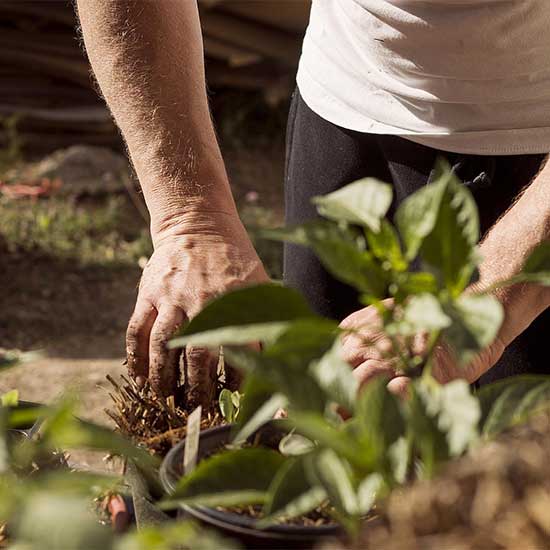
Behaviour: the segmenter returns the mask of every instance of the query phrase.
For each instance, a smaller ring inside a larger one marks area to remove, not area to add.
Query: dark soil
[[[290,518],[280,518],[278,524],[292,525],[306,527],[317,527],[336,524],[331,513],[331,507],[327,504],[319,507],[306,515]],[[217,510],[223,511],[245,516],[255,520],[263,518],[262,507],[258,505],[249,505],[251,506],[234,507],[226,508],[218,506]]]

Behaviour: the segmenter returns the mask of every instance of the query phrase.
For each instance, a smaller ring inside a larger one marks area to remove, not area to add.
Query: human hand
[[[178,366],[180,350],[169,350],[166,344],[180,325],[198,313],[208,300],[227,290],[238,286],[265,282],[269,279],[238,216],[229,214],[204,212],[193,216],[188,216],[183,220],[172,220],[171,224],[154,236],[155,249],[143,272],[141,280],[135,309],[128,326],[126,342],[129,373],[141,384],[148,378],[155,392],[163,395],[172,395],[176,389],[179,372]],[[192,406],[200,404],[207,405],[212,398],[215,384],[217,361],[206,349],[192,348],[186,350],[188,399]]]
[[[377,376],[386,376],[389,380],[387,388],[395,394],[406,395],[410,378],[404,375],[400,367],[395,346],[400,346],[400,342],[392,342],[382,329],[382,324],[377,307],[369,306],[352,313],[339,326],[347,331],[342,338],[343,357],[354,368],[353,372],[362,386]],[[509,334],[502,330],[492,344],[481,352],[468,365],[460,366],[456,361],[451,350],[443,344],[439,344],[434,351],[434,361],[431,373],[438,382],[447,383],[456,379],[464,379],[471,383],[475,381],[498,361],[508,342],[503,341],[503,334]],[[412,344],[413,352],[421,356],[426,352],[426,338],[421,334],[414,336]],[[390,298],[382,302],[387,307],[392,307],[393,302]]]

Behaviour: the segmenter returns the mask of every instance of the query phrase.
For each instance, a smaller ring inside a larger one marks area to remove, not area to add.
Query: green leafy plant
[[[243,395],[238,391],[231,391],[226,388],[221,390],[219,397],[219,408],[223,417],[227,422],[232,423],[236,421],[240,410],[240,402]]]
[[[443,161],[435,168],[433,181],[404,201],[395,214],[395,226],[386,219],[392,200],[391,186],[372,179],[361,180],[314,201],[323,219],[295,227],[264,231],[265,237],[311,247],[329,272],[359,291],[362,303],[377,307],[382,330],[392,344],[386,358],[393,361],[396,369],[412,379],[407,400],[401,400],[388,391],[385,378],[374,379],[360,393],[351,368],[342,358],[340,337],[346,332],[334,321],[316,316],[296,291],[276,285],[263,285],[236,290],[213,301],[182,330],[171,345],[223,346],[226,361],[247,373],[233,444],[241,444],[281,408],[287,411],[286,427],[289,433],[278,453],[257,448],[258,471],[250,467],[252,449],[235,447],[205,460],[194,472],[182,478],[167,507],[185,503],[213,505],[252,503],[264,506],[260,527],[289,516],[301,516],[327,502],[336,518],[353,534],[378,498],[415,475],[431,477],[443,462],[463,453],[484,438],[493,436],[548,404],[549,379],[543,377],[509,380],[474,395],[468,383],[461,379],[442,386],[431,376],[437,346],[445,346],[459,365],[465,365],[495,339],[503,319],[502,305],[489,293],[473,294],[466,289],[477,276],[479,223],[475,199]],[[521,274],[502,285],[525,281],[550,284],[550,245],[545,243],[531,253]],[[414,345],[418,333],[423,335],[427,344],[420,349]],[[261,352],[242,346],[260,340]],[[259,475],[260,463],[271,467]]]
[[[54,549],[81,550],[173,550],[185,548],[238,548],[234,544],[187,521],[168,522],[164,525],[146,527],[138,531],[134,529],[123,535],[116,535],[110,527],[101,524],[99,516],[93,512],[92,501],[106,494],[125,491],[123,480],[119,476],[94,474],[69,469],[59,449],[76,448],[99,450],[124,457],[136,465],[151,485],[157,483],[157,462],[146,450],[137,447],[123,437],[104,427],[79,420],[75,415],[75,400],[67,398],[50,407],[21,407],[16,389],[2,395],[0,406],[0,542],[5,543],[3,536],[7,533],[11,548],[30,550]],[[40,427],[26,437],[22,431],[33,425]]]

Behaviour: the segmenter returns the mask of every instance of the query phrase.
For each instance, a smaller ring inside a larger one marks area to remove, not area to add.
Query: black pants
[[[452,166],[456,166],[459,177],[471,189],[479,208],[482,233],[486,232],[507,209],[521,190],[533,180],[547,155],[488,156],[466,155],[443,152],[394,136],[367,134],[344,129],[324,120],[310,110],[296,90],[291,106],[287,135],[287,160],[285,181],[286,223],[294,224],[315,218],[317,214],[310,200],[313,196],[326,194],[363,177],[374,177],[393,184],[394,193],[393,210],[405,198],[426,184],[438,156],[444,156]],[[341,319],[359,308],[356,291],[332,278],[324,269],[313,253],[304,247],[289,245],[285,246],[284,279],[288,285],[297,288],[305,295],[316,312],[335,319]],[[524,373],[550,373],[550,365],[548,339],[550,335],[550,310],[548,310],[511,344],[498,364],[482,377],[480,384],[512,375]]]

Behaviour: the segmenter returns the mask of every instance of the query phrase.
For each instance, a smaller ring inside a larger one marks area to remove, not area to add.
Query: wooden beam
[[[222,14],[215,11],[208,11],[201,16],[203,31],[209,36],[240,47],[249,49],[264,56],[276,60],[289,67],[296,67],[301,49],[301,39],[294,35],[229,15]]]
[[[257,63],[261,60],[261,55],[250,50],[237,46],[207,35],[205,34],[203,38],[205,51],[206,55],[214,59],[226,61],[231,67],[239,67],[246,66]]]

